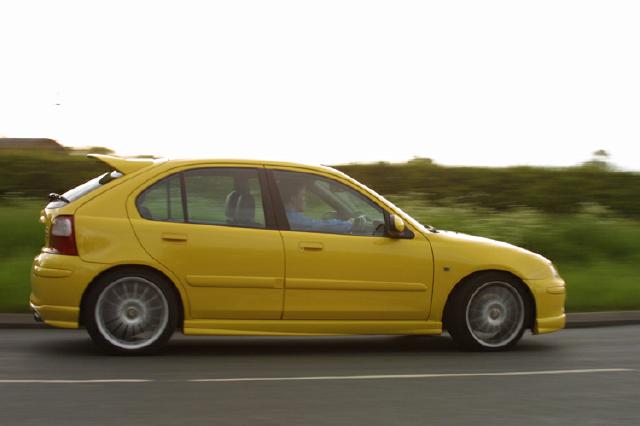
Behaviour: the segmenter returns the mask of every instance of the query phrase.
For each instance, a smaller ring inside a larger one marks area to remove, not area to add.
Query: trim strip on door
[[[398,291],[423,292],[427,290],[427,286],[423,283],[405,282],[377,282],[363,281],[341,280],[315,279],[293,278],[287,278],[286,289],[333,290],[349,290],[372,291]]]
[[[198,275],[189,275],[185,278],[188,284],[195,287],[207,287],[230,288],[283,288],[283,279],[276,277],[235,276],[220,276]]]

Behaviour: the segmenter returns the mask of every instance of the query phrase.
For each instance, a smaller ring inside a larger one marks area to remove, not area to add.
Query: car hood
[[[542,279],[549,275],[551,262],[543,256],[512,244],[483,237],[449,231],[439,231],[435,233],[431,233],[428,237],[433,249],[434,259],[438,262],[457,264],[464,264],[466,268],[481,269],[501,269],[510,271],[523,278],[534,279]]]
[[[438,233],[449,240],[464,243],[468,243],[482,246],[514,250],[526,254],[542,257],[542,256],[521,247],[505,242],[488,238],[462,233],[454,231],[438,230]]]

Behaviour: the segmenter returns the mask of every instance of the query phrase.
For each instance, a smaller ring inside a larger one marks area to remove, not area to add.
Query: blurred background
[[[468,167],[440,165],[428,158],[414,158],[406,162],[333,165],[382,194],[419,221],[443,229],[469,233],[509,242],[540,253],[554,261],[568,284],[568,311],[640,309],[640,173],[617,170],[608,160],[607,151],[600,150],[593,153],[593,158],[571,167]],[[0,138],[0,224],[2,239],[0,243],[0,312],[26,312],[29,290],[29,275],[31,260],[39,251],[44,239],[44,230],[38,219],[50,192],[61,193],[105,171],[104,166],[84,157],[88,153],[113,153],[106,147],[67,148],[50,139],[30,139]]]
[[[42,244],[45,233],[37,219],[50,191],[60,193],[101,173],[101,166],[83,156],[89,152],[178,157],[235,157],[286,160],[333,165],[380,193],[425,224],[507,241],[543,254],[554,261],[569,284],[569,311],[640,309],[640,102],[640,25],[640,4],[635,1],[554,1],[520,2],[493,0],[482,2],[287,1],[187,2],[165,1],[21,1],[0,3],[0,311],[25,312],[28,297],[30,263]]]

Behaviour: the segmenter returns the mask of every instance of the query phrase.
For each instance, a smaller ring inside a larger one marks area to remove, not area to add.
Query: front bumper
[[[532,291],[535,299],[536,311],[536,318],[533,330],[534,334],[541,334],[553,332],[561,329],[565,327],[566,323],[565,305],[566,299],[566,286],[564,281],[560,276],[542,280],[524,280]]]

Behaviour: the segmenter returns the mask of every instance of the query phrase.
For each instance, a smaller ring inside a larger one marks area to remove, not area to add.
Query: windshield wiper
[[[67,204],[71,202],[70,201],[62,195],[55,193],[50,193],[49,196],[49,201],[61,201],[67,203]]]

